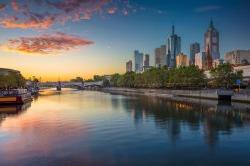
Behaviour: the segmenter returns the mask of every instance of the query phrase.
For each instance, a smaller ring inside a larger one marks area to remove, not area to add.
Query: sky
[[[220,52],[222,56],[228,51],[235,49],[241,49],[250,50],[250,0],[204,0],[200,1],[196,0],[0,0],[0,68],[10,68],[20,70],[27,79],[32,76],[41,77],[43,81],[69,80],[75,77],[80,76],[86,79],[90,78],[96,74],[100,75],[118,73],[125,73],[125,62],[133,58],[133,51],[136,49],[150,54],[150,65],[154,66],[154,49],[167,42],[167,39],[171,33],[171,27],[174,23],[176,32],[182,39],[182,52],[189,55],[189,47],[192,42],[199,42],[204,50],[204,34],[208,27],[211,19],[213,19],[216,29],[220,32]]]

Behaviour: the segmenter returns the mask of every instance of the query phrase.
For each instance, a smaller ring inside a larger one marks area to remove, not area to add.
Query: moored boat
[[[13,89],[9,90],[0,90],[0,104],[23,104],[27,102],[32,101],[32,97],[30,92],[27,91],[27,89]]]

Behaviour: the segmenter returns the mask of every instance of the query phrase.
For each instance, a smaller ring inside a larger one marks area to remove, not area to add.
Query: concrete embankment
[[[157,89],[145,89],[125,88],[115,88],[111,87],[113,88],[104,88],[103,91],[108,92],[114,93],[129,94],[145,95],[150,96],[162,97],[166,98],[181,97],[185,97],[196,98],[207,99],[218,100],[217,90],[216,89],[198,90],[177,90]],[[234,92],[232,97],[232,101],[250,103],[250,91],[245,90],[241,90],[241,92]]]

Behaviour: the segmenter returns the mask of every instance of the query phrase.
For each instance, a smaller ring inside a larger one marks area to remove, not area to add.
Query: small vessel
[[[61,82],[59,81],[57,86],[56,87],[57,91],[61,91]]]
[[[1,105],[6,104],[23,104],[27,102],[32,101],[32,97],[30,91],[29,93],[27,89],[13,89],[9,90],[0,90],[0,103]]]

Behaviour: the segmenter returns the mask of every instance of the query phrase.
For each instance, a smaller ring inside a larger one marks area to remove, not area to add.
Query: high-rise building
[[[142,66],[147,67],[149,67],[149,60],[150,62],[149,58],[149,54],[145,54],[144,57],[144,65]]]
[[[155,51],[155,67],[161,67],[161,49],[160,48],[156,48]]]
[[[134,56],[135,70],[136,73],[140,73],[143,72],[143,53],[141,53],[137,50],[134,51]]]
[[[179,37],[179,36],[175,34],[175,28],[176,27],[172,26],[172,33],[171,35],[168,39],[168,59],[167,57],[168,62],[167,63],[169,67],[175,67],[176,65],[176,57],[180,52],[181,54],[181,37]]]
[[[224,57],[225,61],[228,63],[235,65],[245,64],[249,64],[250,62],[250,50],[234,50],[230,52],[227,52]]]
[[[156,48],[155,51],[155,66],[158,67],[162,67],[166,65],[167,65],[167,59],[166,61],[167,56],[166,58],[167,54],[167,50],[166,45],[162,45],[160,48]]]
[[[126,62],[126,72],[132,72],[132,60],[128,60],[130,61]]]
[[[205,40],[205,45],[206,59],[206,67],[207,69],[211,69],[212,68],[212,64],[213,60],[218,59],[220,59],[219,42],[219,33],[216,28],[215,29],[212,19],[209,26],[209,27],[204,36]]]
[[[201,53],[196,53],[195,56],[195,66],[198,66],[200,70],[201,69],[205,69],[206,61],[206,53],[204,52],[199,52]]]
[[[194,44],[193,42],[190,46],[190,65],[194,65],[195,63],[195,54],[200,52],[200,44],[196,42]]]
[[[189,63],[188,56],[182,53],[181,53],[177,55],[176,58],[176,67],[187,66],[189,66]]]
[[[161,53],[160,60],[161,67],[165,66],[166,64],[167,66],[166,62],[166,58],[167,50],[166,45],[162,45],[160,48]]]

